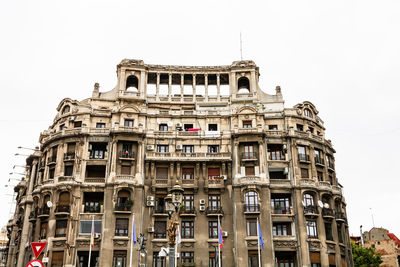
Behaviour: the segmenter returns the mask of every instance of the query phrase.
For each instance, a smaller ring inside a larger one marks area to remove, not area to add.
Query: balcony
[[[125,151],[120,151],[119,154],[119,159],[122,160],[134,160],[135,158],[135,156],[134,152],[127,150],[123,150]]]
[[[114,211],[117,212],[126,212],[130,213],[131,212],[132,204],[128,203],[117,203],[116,202]]]
[[[300,186],[306,188],[315,188],[316,186],[316,181],[312,179],[308,178],[301,178],[299,182],[300,182]]]
[[[70,212],[70,206],[60,206],[58,204],[55,210],[55,215],[57,216],[68,215]]]
[[[325,162],[324,164],[324,159],[323,159],[320,157],[315,157],[315,164],[318,165],[324,166]]]
[[[268,158],[268,160],[275,161],[284,161],[286,160],[285,153],[284,155],[283,151],[278,151],[280,152],[270,152]]]
[[[317,206],[313,206],[311,205],[309,206],[305,206],[304,209],[304,215],[307,216],[318,216],[319,214]]]
[[[224,161],[231,161],[231,153],[228,152],[214,153],[192,152],[194,153],[173,152],[147,152],[146,155],[146,160],[169,161]]]
[[[99,203],[95,203],[98,205],[85,205],[84,208],[84,212],[87,213],[100,213],[101,211],[101,205]]]
[[[74,152],[72,153],[64,153],[64,161],[71,161],[75,160],[75,154]]]
[[[329,208],[323,208],[322,210],[322,214],[323,218],[331,219],[335,218],[335,213],[333,209]]]
[[[207,207],[205,212],[207,216],[223,216],[224,214],[222,207],[208,206],[210,207]]]
[[[207,179],[205,183],[204,187],[208,189],[209,188],[225,188],[224,184],[224,180],[222,179]]]
[[[260,213],[260,204],[244,204],[244,213],[247,214],[256,214]]]
[[[37,209],[34,209],[34,210],[30,212],[29,219],[29,221],[35,221],[37,218]]]
[[[330,169],[332,171],[336,170],[335,169],[334,163],[330,161],[328,161],[327,165],[329,170]]]
[[[257,156],[255,152],[245,152],[243,153],[242,154],[242,158],[241,156],[242,161],[253,161],[257,160]]]
[[[168,213],[166,209],[164,208],[166,207],[160,206],[157,207],[157,206],[153,208],[152,213],[153,216],[168,216]]]
[[[196,266],[194,262],[183,262],[182,265],[182,267],[195,267]]]
[[[335,215],[336,221],[339,221],[347,223],[347,220],[345,215],[344,212],[335,212]]]
[[[39,208],[38,213],[38,217],[48,217],[50,212],[50,208],[46,207],[41,207],[43,208]]]
[[[195,207],[193,206],[191,207],[182,207],[179,214],[181,215],[179,216],[196,216],[197,213]]]
[[[105,183],[105,177],[86,177],[85,180],[85,182],[90,183]]]
[[[50,156],[52,157],[48,157],[47,161],[47,165],[51,165],[56,163],[57,157],[55,156]]]
[[[306,154],[298,154],[299,163],[300,162],[310,163],[310,156]]]
[[[168,184],[168,178],[161,177],[157,177],[155,180],[155,184],[158,185],[163,185],[167,186]]]
[[[261,134],[262,132],[262,128],[254,128],[251,127],[247,128],[235,128],[233,133],[236,135],[240,135],[255,134]]]
[[[291,214],[291,210],[290,207],[286,207],[276,206],[271,208],[273,208],[273,214],[279,214],[283,215],[287,214]]]

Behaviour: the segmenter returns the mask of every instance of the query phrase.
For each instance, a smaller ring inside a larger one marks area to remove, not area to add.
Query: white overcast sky
[[[232,61],[240,59],[239,33],[242,32],[244,59],[253,59],[260,68],[260,86],[265,92],[273,94],[276,85],[281,85],[286,108],[308,99],[315,104],[327,128],[326,137],[332,141],[336,150],[337,177],[344,188],[351,234],[358,234],[360,224],[368,231],[372,226],[371,210],[377,227],[384,227],[400,236],[399,188],[400,114],[399,101],[400,79],[400,1],[341,0],[331,1],[312,0],[250,1],[103,1],[99,0],[73,1],[31,1],[5,0],[0,2],[0,99],[1,147],[0,160],[1,190],[0,225],[5,225],[8,221],[12,189],[4,187],[15,164],[24,164],[24,158],[13,154],[30,152],[17,150],[17,146],[33,147],[37,145],[39,134],[52,123],[58,103],[65,97],[80,100],[90,97],[94,83],[99,81],[102,91],[111,90],[116,84],[116,65],[124,58],[144,59],[145,63],[191,65],[229,65]],[[17,167],[14,171],[23,171]]]

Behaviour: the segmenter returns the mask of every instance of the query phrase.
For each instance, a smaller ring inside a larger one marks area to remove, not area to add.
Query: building
[[[133,267],[146,262],[148,266],[166,266],[166,260],[158,256],[160,249],[167,246],[167,213],[164,206],[164,198],[176,181],[184,188],[184,198],[179,218],[182,238],[179,266],[214,266],[216,260],[217,232],[217,218],[220,217],[224,238],[222,253],[222,266],[257,266],[258,251],[256,218],[260,219],[265,248],[261,253],[262,266],[352,266],[345,202],[335,171],[334,150],[330,140],[325,139],[325,128],[315,106],[309,102],[300,103],[291,108],[285,108],[280,86],[276,87],[275,95],[264,93],[258,85],[259,70],[253,61],[237,61],[227,66],[209,66],[205,67],[149,65],[140,60],[124,59],[117,67],[118,82],[115,88],[103,94],[96,83],[91,97],[80,102],[66,98],[59,103],[53,125],[40,134],[40,148],[27,159],[28,181],[22,181],[15,189],[18,193],[15,216],[8,226],[12,233],[7,266],[23,266],[33,256],[27,242],[45,240],[49,242],[45,255],[49,260],[48,266],[87,266],[91,220],[94,219],[96,236],[92,256],[92,266],[125,266],[129,265],[133,214],[136,222],[136,232],[144,234],[147,239],[146,254],[133,253]]]
[[[383,262],[381,265],[383,267],[400,267],[400,241],[395,234],[391,233],[386,229],[373,227],[369,232],[367,231],[363,233],[364,243],[366,247],[374,247],[377,254],[381,254]]]

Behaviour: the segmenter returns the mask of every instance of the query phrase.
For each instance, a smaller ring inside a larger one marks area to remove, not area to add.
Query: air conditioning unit
[[[205,206],[200,206],[199,209],[201,211],[205,211]]]
[[[71,116],[70,118],[69,116],[69,121],[74,121],[75,120],[75,116]]]
[[[285,167],[284,171],[284,175],[285,173],[287,176],[288,172],[288,167]]]
[[[184,145],[178,144],[176,146],[176,150],[182,150],[183,146]]]
[[[177,123],[176,124],[177,129],[178,128],[182,128],[183,126],[183,124],[179,122]]]
[[[220,178],[224,180],[227,180],[227,176],[225,175],[221,175]]]
[[[147,230],[149,233],[153,233],[154,231],[154,227],[148,227]]]
[[[101,237],[101,234],[99,233],[95,233],[95,238],[97,239]]]
[[[154,197],[152,196],[147,196],[146,206],[147,205],[149,207],[154,207]]]
[[[223,237],[228,237],[228,232],[227,231],[223,231],[222,234]]]
[[[149,150],[154,150],[154,145],[147,145],[146,149]]]
[[[200,202],[199,200],[200,205],[205,205],[205,199],[200,199]]]
[[[154,196],[147,196],[147,201],[154,201]]]

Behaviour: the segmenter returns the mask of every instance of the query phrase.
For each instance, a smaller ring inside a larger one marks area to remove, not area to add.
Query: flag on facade
[[[258,228],[258,232],[259,244],[262,248],[263,250],[264,248],[264,242],[262,236],[260,225],[257,219]]]
[[[132,236],[134,246],[135,245],[137,241],[135,226],[135,216],[133,214],[132,232],[133,230]]]
[[[177,225],[176,236],[176,244],[180,244],[181,242],[181,236],[180,231],[179,224]]]
[[[222,248],[223,246],[223,242],[222,229],[220,225],[219,218],[218,219],[218,239],[219,247]]]
[[[94,218],[92,218],[92,224],[90,243],[90,247],[92,248],[94,247],[95,231],[94,222]]]

